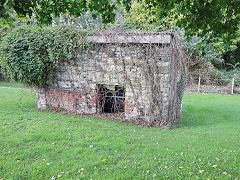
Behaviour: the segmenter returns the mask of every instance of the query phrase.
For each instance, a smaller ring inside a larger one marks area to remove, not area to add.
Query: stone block
[[[37,91],[36,92],[38,101],[37,102],[37,106],[39,109],[43,109],[43,110],[47,109],[46,93],[47,92],[43,89],[37,89]]]
[[[159,68],[159,72],[162,74],[166,74],[169,73],[169,67],[167,66],[160,66]]]

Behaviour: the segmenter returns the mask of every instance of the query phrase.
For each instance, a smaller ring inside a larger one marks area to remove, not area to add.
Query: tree
[[[197,35],[203,37],[207,34],[208,36],[216,38],[222,37],[225,41],[230,43],[235,37],[236,33],[240,26],[240,0],[167,0],[145,0],[146,4],[145,9],[153,9],[155,7],[157,14],[155,15],[163,19],[167,17],[176,9],[176,13],[175,17],[177,26],[185,29],[185,33],[188,38]],[[53,17],[58,17],[67,13],[71,16],[78,17],[86,12],[91,11],[94,17],[101,15],[104,23],[114,22],[115,16],[115,12],[122,4],[128,11],[130,8],[132,0],[117,0],[113,1],[109,0],[96,0],[98,1],[90,0],[36,0],[0,0],[0,18],[5,20],[5,22],[10,22],[18,17],[30,17],[34,16],[40,24],[50,24]]]
[[[176,27],[176,23],[174,19],[174,9],[171,14],[171,15],[163,19],[158,17],[156,8],[152,7],[146,8],[145,4],[146,6],[145,0],[141,1],[143,2],[137,2],[135,1],[133,2],[129,11],[125,11],[124,22],[124,29],[130,29],[144,31],[151,31],[155,32],[164,31],[168,30],[175,31]]]
[[[96,0],[98,1],[90,0],[91,1],[85,0],[38,0],[0,0],[0,19],[3,19],[5,23],[12,22],[15,18],[19,18],[34,17],[37,19],[39,24],[51,24],[53,17],[58,17],[62,15],[68,14],[73,17],[78,17],[87,12],[91,11],[94,18],[101,15],[104,23],[114,22],[115,16],[115,10],[123,4],[128,10],[130,7],[131,1],[127,0],[116,0],[114,3],[109,0]]]
[[[216,38],[222,37],[225,40],[229,42],[235,38],[237,32],[240,27],[240,0],[223,0],[225,1],[219,0],[170,0],[166,1],[160,0],[161,1],[155,0],[146,0],[147,5],[146,8],[152,7],[156,7],[159,16],[164,18],[168,16],[171,12],[171,10],[176,8],[177,14],[174,18],[177,20],[176,25],[181,28],[185,28],[185,36],[190,37],[197,35],[203,37],[206,35]]]

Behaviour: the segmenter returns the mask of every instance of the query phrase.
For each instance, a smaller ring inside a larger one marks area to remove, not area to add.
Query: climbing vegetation
[[[67,58],[73,58],[74,56],[75,49],[84,44],[83,37],[88,32],[80,32],[72,26],[68,26],[46,27],[42,28],[34,26],[22,26],[13,29],[8,32],[2,39],[0,46],[0,61],[3,71],[7,77],[16,81],[24,84],[28,86],[37,87],[44,87],[48,86],[51,81],[53,77],[54,69],[59,62],[60,61]]]

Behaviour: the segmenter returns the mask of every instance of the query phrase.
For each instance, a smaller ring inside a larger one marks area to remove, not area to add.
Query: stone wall
[[[116,86],[124,87],[125,92],[124,105],[124,110],[123,114],[126,120],[140,123],[151,122],[154,127],[154,123],[160,119],[167,121],[168,116],[170,81],[171,49],[170,44],[146,44],[133,43],[129,44],[121,43],[93,43],[91,46],[84,49],[79,49],[75,58],[61,62],[55,71],[56,76],[51,86],[47,89],[39,89],[37,93],[38,97],[38,107],[41,109],[50,109],[54,110],[80,114],[90,114],[103,113],[98,105],[99,98],[98,85],[104,85],[111,90]]]

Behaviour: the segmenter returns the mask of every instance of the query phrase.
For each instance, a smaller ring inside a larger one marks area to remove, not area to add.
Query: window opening
[[[98,96],[97,105],[98,111],[101,113],[114,113],[123,112],[125,111],[124,107],[125,97],[125,88],[117,85],[115,86],[109,86],[101,84],[98,84],[97,87]]]

